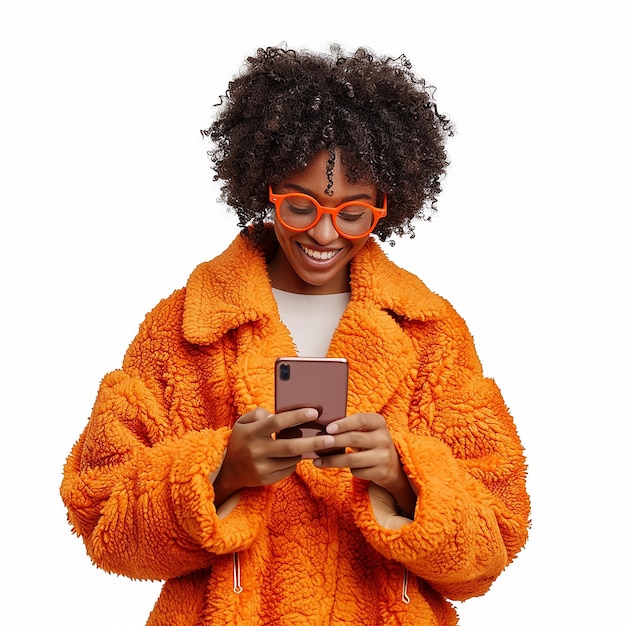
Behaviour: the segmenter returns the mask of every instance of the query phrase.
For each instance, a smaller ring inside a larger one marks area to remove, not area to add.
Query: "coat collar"
[[[250,322],[257,322],[277,315],[278,311],[271,289],[265,253],[253,245],[250,240],[239,235],[225,251],[211,261],[199,265],[191,275],[187,283],[183,324],[185,338],[192,343],[210,344],[229,331]],[[431,292],[419,279],[390,261],[372,238],[353,260],[351,270],[352,303],[365,304],[379,310],[392,312],[395,316],[412,320],[425,320],[439,317],[445,307],[443,300]]]
[[[353,260],[351,266],[351,299],[331,342],[328,356],[344,356],[350,363],[349,411],[368,411],[379,412],[410,369],[415,367],[412,339],[404,329],[404,321],[424,321],[441,317],[446,307],[445,301],[431,292],[421,281],[389,260],[376,242],[371,238]],[[289,333],[281,322],[268,275],[266,255],[247,238],[238,236],[232,244],[218,257],[197,267],[189,278],[186,289],[183,328],[185,339],[196,344],[211,344],[229,332],[238,329],[237,340],[244,349],[239,352],[240,388],[237,395],[241,399],[240,410],[249,410],[256,405],[267,406],[271,399],[273,359],[295,353]],[[263,393],[255,394],[256,389],[263,389]],[[249,333],[250,325],[257,330]]]
[[[183,330],[185,338],[194,344],[211,344],[227,332],[250,322],[257,322],[269,317],[279,314],[272,294],[265,255],[248,238],[238,235],[231,245],[221,254],[212,260],[201,264],[191,274],[186,287],[185,305],[183,319]]]

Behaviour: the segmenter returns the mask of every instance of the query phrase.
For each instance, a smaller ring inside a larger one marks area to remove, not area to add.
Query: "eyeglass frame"
[[[304,232],[309,230],[317,225],[324,214],[330,214],[334,228],[340,235],[346,239],[359,239],[370,235],[376,227],[380,219],[386,217],[387,213],[387,194],[383,195],[383,207],[376,207],[368,203],[360,201],[350,201],[342,203],[336,207],[327,207],[321,204],[313,197],[307,194],[299,192],[291,192],[284,194],[275,194],[270,183],[269,188],[269,200],[275,207],[275,213],[277,218],[283,227],[293,232]],[[279,208],[283,201],[291,197],[298,197],[310,200],[317,210],[317,215],[311,224],[303,228],[294,227],[286,223],[281,217]],[[349,235],[345,233],[337,225],[336,219],[340,211],[346,207],[354,205],[359,205],[367,208],[372,211],[373,219],[372,225],[364,233],[357,235]]]

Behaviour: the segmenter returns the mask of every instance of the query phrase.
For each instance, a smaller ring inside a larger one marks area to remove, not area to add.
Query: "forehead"
[[[345,167],[341,159],[341,152],[337,149],[334,156],[328,151],[324,150],[317,153],[311,158],[305,168],[292,173],[281,182],[286,186],[295,185],[315,195],[320,195],[340,197],[365,194],[372,197],[376,197],[376,187],[373,183],[366,181],[350,181]]]

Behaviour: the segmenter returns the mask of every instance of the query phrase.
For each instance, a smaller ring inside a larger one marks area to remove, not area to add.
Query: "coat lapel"
[[[440,307],[439,299],[433,294],[414,276],[392,263],[374,241],[370,240],[351,264],[351,301],[338,327],[330,348],[331,356],[345,356],[350,363],[349,412],[380,412],[399,385],[405,381],[410,370],[415,367],[415,354],[410,337],[403,329],[404,320],[424,320],[437,314]]]
[[[215,342],[224,342],[224,359],[232,359],[232,389],[237,412],[242,415],[259,406],[273,412],[273,377],[274,361],[277,356],[295,355],[295,348],[288,330],[280,320],[277,305],[272,293],[264,252],[255,247],[249,239],[239,236],[223,253],[211,261],[199,265],[192,274],[187,284],[183,320],[184,337],[190,342],[202,345],[209,345]]]
[[[232,340],[235,402],[240,415],[259,405],[273,411],[274,365],[275,357],[295,355],[295,346],[287,328],[281,322],[269,279],[265,255],[246,238],[238,237],[223,253],[212,261],[200,265],[192,274],[187,285],[183,326],[185,338],[192,343],[208,345],[229,336]],[[333,337],[327,356],[346,357],[350,365],[348,412],[379,412],[415,365],[411,340],[402,327],[404,319],[424,321],[439,314],[443,301],[431,292],[414,276],[392,263],[372,238],[351,263],[351,299]]]

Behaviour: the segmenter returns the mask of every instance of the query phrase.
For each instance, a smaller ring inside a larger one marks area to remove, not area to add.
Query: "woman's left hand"
[[[349,468],[355,477],[373,482],[390,493],[403,511],[410,515],[413,513],[416,501],[416,495],[406,475],[383,416],[375,413],[357,413],[338,420],[328,425],[326,431],[335,438],[335,447],[349,447],[352,451],[347,453],[321,457],[313,462],[319,468],[340,467]]]

